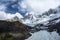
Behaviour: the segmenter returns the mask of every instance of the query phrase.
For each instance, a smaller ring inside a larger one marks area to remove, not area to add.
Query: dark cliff
[[[6,39],[11,40],[9,39],[14,40],[24,40],[30,36],[32,35],[28,32],[30,31],[28,26],[23,24],[22,23],[18,21],[14,21],[12,22],[8,21],[0,20],[0,40],[8,40]]]

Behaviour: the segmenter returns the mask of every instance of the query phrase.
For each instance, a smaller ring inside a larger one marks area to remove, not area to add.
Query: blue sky
[[[4,6],[5,7],[7,8],[3,9],[5,8],[0,9],[1,10],[5,11],[7,13],[16,14],[14,13],[18,12],[24,16],[26,14],[22,11],[21,11],[22,9],[21,6],[19,10],[18,8],[19,6],[18,1],[13,0],[15,1],[12,0],[8,1],[9,0],[5,1],[4,0],[2,1],[0,0],[0,2],[1,6],[0,4],[1,7],[4,7],[2,6],[1,5],[5,5]],[[20,0],[20,2],[21,2],[21,1]]]
[[[7,14],[16,14],[17,12],[23,16],[28,12],[34,12],[35,14],[39,13],[38,14],[44,13],[42,12],[48,11],[51,7],[52,9],[55,8],[60,5],[60,0],[18,0],[20,1],[16,0],[0,0],[0,11],[5,12]],[[1,14],[1,13],[0,12],[0,14]]]

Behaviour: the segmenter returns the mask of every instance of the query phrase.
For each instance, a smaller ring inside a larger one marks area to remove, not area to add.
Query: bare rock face
[[[48,29],[49,32],[57,31],[57,32],[60,36],[60,22],[58,22],[58,23],[53,25],[49,25],[48,27],[49,31]]]
[[[14,40],[24,40],[30,36],[32,35],[29,33],[29,28],[25,25],[18,21],[14,21],[12,22],[8,21],[4,21],[0,20],[0,40],[7,40],[7,39],[11,40],[9,39]],[[1,37],[2,37],[2,38],[1,39]]]

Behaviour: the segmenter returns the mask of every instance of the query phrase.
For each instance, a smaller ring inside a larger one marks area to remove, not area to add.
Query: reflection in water
[[[41,31],[34,33],[33,33],[31,37],[25,40],[60,40],[60,35],[59,37],[58,33],[54,32],[56,31],[50,33],[44,30],[45,31]]]

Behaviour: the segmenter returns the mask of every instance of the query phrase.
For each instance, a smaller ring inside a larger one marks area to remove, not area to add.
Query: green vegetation
[[[1,33],[0,36],[0,40],[11,40],[11,35],[10,37],[9,33]]]

